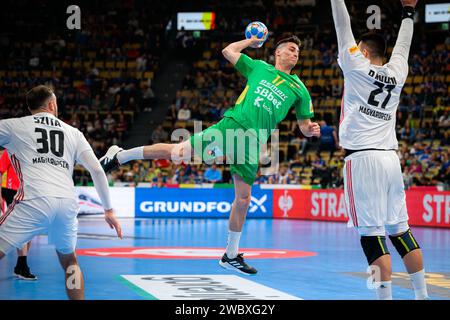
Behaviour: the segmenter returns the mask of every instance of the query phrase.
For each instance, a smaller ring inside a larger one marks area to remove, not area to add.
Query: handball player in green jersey
[[[260,60],[255,60],[240,52],[246,48],[256,46],[260,40],[252,38],[232,43],[222,50],[223,55],[247,80],[246,86],[233,107],[226,111],[222,120],[201,132],[196,133],[182,143],[168,144],[161,143],[124,150],[116,146],[110,147],[105,155],[100,161],[106,173],[132,160],[153,159],[169,159],[175,162],[189,161],[195,158],[207,163],[215,162],[229,164],[231,173],[234,180],[235,196],[229,220],[229,226],[227,248],[219,263],[222,267],[244,274],[257,274],[256,269],[245,263],[242,253],[238,252],[240,236],[251,200],[251,188],[256,178],[260,159],[259,155],[261,148],[267,141],[278,125],[287,115],[290,110],[294,107],[300,129],[306,137],[320,136],[320,126],[310,120],[314,116],[311,98],[305,86],[296,75],[290,73],[298,62],[301,42],[295,35],[277,42],[275,49],[275,66]]]

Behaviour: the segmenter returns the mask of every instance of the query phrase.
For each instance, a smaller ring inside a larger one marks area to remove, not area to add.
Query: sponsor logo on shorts
[[[147,293],[149,299],[168,300],[303,300],[297,297],[238,276],[232,275],[169,275],[122,275],[121,277],[139,292],[143,292]]]
[[[154,259],[219,259],[224,253],[224,248],[211,248],[189,247],[127,247],[125,248],[104,248],[78,249],[77,254],[81,256],[109,257],[112,258],[131,258]],[[297,250],[269,249],[259,249],[251,248],[247,249],[243,248],[241,252],[245,252],[245,259],[252,259],[289,258],[299,258],[313,256],[317,255],[317,253]]]

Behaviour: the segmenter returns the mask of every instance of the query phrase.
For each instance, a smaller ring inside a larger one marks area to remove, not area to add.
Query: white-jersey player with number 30
[[[103,170],[91,147],[81,132],[57,118],[58,112],[56,97],[51,89],[45,86],[37,86],[29,91],[26,96],[27,104],[32,115],[20,118],[0,120],[0,146],[7,148],[13,165],[20,181],[20,187],[12,203],[5,214],[0,220],[0,260],[14,248],[20,248],[38,234],[48,234],[49,242],[54,245],[66,276],[66,291],[70,299],[84,299],[84,283],[82,274],[77,261],[75,250],[77,235],[77,225],[78,203],[72,178],[75,162],[82,164],[90,173],[105,210],[105,219],[111,228],[115,228],[118,235],[122,239],[121,227],[112,210],[107,180]],[[68,281],[69,277],[76,281]]]
[[[374,273],[373,279],[378,299],[392,299],[391,280],[391,260],[386,244],[386,230],[395,248],[402,257],[413,284],[416,299],[428,299],[421,250],[409,227],[405,193],[400,163],[397,155],[398,143],[395,130],[396,114],[401,92],[408,74],[408,57],[413,34],[414,21],[413,17],[417,0],[402,0],[403,9],[401,25],[396,43],[389,61],[383,65],[386,43],[382,36],[376,33],[370,33],[363,35],[357,45],[352,33],[350,19],[344,0],[331,0],[332,10],[337,36],[339,53],[338,62],[344,74],[344,89],[339,130],[339,141],[345,152],[344,181],[345,200],[349,219],[349,225],[357,229],[361,237],[361,244],[369,264]]]

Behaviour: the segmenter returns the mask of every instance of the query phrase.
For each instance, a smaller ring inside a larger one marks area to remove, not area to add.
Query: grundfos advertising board
[[[234,189],[194,189],[172,188],[159,189],[153,188],[136,188],[135,207],[136,217],[176,217],[199,218],[228,218],[234,198]],[[248,218],[272,218],[272,190],[262,190],[258,188],[253,188],[250,206],[248,212]]]

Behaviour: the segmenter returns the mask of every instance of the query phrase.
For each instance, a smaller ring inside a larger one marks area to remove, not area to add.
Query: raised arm
[[[341,52],[356,44],[351,28],[350,16],[349,16],[344,0],[331,0],[332,12],[334,22],[337,36],[338,46],[339,52]]]
[[[114,228],[119,238],[122,238],[122,232],[120,224],[117,220],[115,216],[112,208],[109,190],[108,183],[105,173],[102,168],[92,149],[91,150],[85,151],[80,155],[79,160],[80,164],[84,166],[90,173],[94,183],[95,188],[100,197],[103,206],[105,211],[105,219],[111,228]]]
[[[391,57],[390,62],[395,62],[400,63],[407,66],[407,63],[411,44],[413,35],[414,25],[413,17],[417,0],[401,0],[403,6],[402,21],[396,43],[393,49]]]
[[[234,42],[230,44],[222,50],[222,53],[227,60],[234,65],[236,64],[240,57],[241,53],[241,51],[245,49],[251,45],[255,43],[255,44],[261,42],[256,37],[252,37],[252,38]]]

